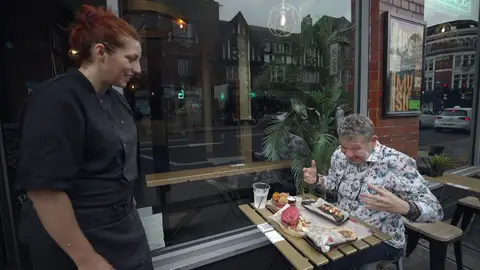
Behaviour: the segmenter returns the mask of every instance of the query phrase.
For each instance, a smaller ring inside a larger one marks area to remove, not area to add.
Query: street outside
[[[450,131],[437,132],[432,129],[420,129],[419,136],[419,150],[423,151],[427,151],[430,144],[443,146],[445,147],[444,152],[448,154],[451,158],[451,167],[452,169],[460,167],[467,164],[471,145],[470,144],[470,135],[464,132]]]
[[[185,134],[177,133],[169,134],[169,155],[170,171],[174,171],[231,164],[242,163],[242,159],[238,149],[240,133],[238,127],[233,126],[226,129],[214,130],[212,142],[206,142],[204,131],[190,132]],[[427,151],[430,144],[445,146],[445,150],[452,158],[453,166],[459,166],[464,163],[468,156],[470,146],[469,141],[469,135],[461,132],[451,132],[447,131],[439,133],[431,129],[420,129],[419,136],[419,150]],[[150,142],[141,142],[140,150],[142,174],[147,174],[154,173],[154,159],[153,150]],[[261,144],[263,137],[263,130],[252,128],[252,147],[255,152],[261,152]],[[213,153],[209,154],[206,151],[206,145],[211,145],[213,149]]]
[[[185,134],[177,133],[169,133],[168,144],[170,171],[175,171],[231,164],[243,163],[238,147],[241,135],[238,127],[233,126],[227,129],[216,130],[212,131],[213,139],[211,142],[206,142],[205,136],[205,132],[201,131],[191,132]],[[152,147],[150,142],[140,142],[140,153],[142,170],[142,174],[147,174],[154,173],[154,156]],[[256,130],[252,127],[252,146],[255,152],[260,152],[263,135],[263,130]],[[209,145],[213,148],[212,153],[208,154],[205,147]]]

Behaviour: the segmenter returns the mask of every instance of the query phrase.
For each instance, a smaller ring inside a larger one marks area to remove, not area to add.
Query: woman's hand
[[[95,253],[90,257],[83,261],[78,264],[77,263],[78,270],[114,270],[113,266],[106,261],[102,256],[97,253]]]

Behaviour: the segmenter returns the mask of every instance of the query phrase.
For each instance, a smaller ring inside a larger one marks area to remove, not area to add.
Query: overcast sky
[[[220,8],[220,20],[231,20],[240,10],[250,25],[253,25],[266,27],[270,13],[273,7],[282,3],[282,0],[215,0],[222,5]],[[314,21],[324,15],[328,15],[334,17],[339,17],[343,16],[351,21],[351,0],[284,0],[286,4],[291,4],[296,8],[301,18],[310,14]],[[453,8],[449,8],[441,5],[444,0],[425,0],[425,20],[429,26],[436,24],[454,20],[467,19],[478,20],[478,6],[479,0],[470,0],[471,3],[470,12],[459,11]]]

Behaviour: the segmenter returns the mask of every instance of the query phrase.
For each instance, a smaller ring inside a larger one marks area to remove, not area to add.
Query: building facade
[[[431,26],[427,28],[426,56],[424,70],[424,106],[436,112],[446,108],[457,106],[466,107],[472,107],[475,75],[475,70],[478,22],[471,20],[457,20]]]

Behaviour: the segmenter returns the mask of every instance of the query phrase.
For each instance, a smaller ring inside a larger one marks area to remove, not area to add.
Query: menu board
[[[419,115],[421,111],[421,98],[423,73],[425,34],[425,23],[415,21],[392,14],[386,13],[385,17],[385,56],[384,89],[384,112],[385,116],[412,116]]]

